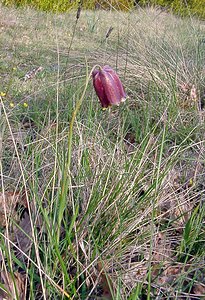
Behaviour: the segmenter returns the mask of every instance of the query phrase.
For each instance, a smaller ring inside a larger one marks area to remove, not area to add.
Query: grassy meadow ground
[[[192,18],[182,19],[155,9],[140,9],[127,13],[111,11],[81,11],[80,19],[76,20],[76,12],[58,15],[26,9],[7,8],[0,6],[0,172],[1,180],[0,209],[0,299],[129,299],[202,299],[205,294],[205,147],[204,121],[205,95],[205,23]],[[117,70],[130,98],[123,104],[103,112],[89,79],[90,71],[96,65],[108,64]],[[73,112],[80,99],[82,104],[74,120]]]

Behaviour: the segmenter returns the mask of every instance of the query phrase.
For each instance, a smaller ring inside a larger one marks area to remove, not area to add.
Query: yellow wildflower
[[[14,103],[13,102],[9,102],[11,103],[9,104],[11,108],[14,108]]]
[[[13,67],[13,71],[16,71],[18,69],[15,67]]]
[[[26,109],[28,107],[28,103],[24,102],[23,105]]]
[[[0,96],[2,97],[6,96],[6,93],[4,92],[0,92]]]

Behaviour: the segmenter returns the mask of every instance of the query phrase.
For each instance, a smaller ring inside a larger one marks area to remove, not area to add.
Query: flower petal
[[[103,70],[101,71],[100,72],[100,76],[104,90],[110,105],[119,105],[121,101],[121,97],[122,99],[120,92],[112,75],[113,74],[109,74],[111,73]]]
[[[118,75],[117,74],[110,66],[107,65],[103,67],[103,70],[107,71],[112,76],[115,83],[120,93],[121,97],[121,103],[123,100],[124,102],[127,96],[124,90],[124,88],[120,80]]]
[[[107,108],[110,104],[109,102],[106,94],[101,80],[100,72],[99,70],[97,71],[93,71],[92,75],[93,77],[93,84],[97,95],[100,101],[103,108]]]

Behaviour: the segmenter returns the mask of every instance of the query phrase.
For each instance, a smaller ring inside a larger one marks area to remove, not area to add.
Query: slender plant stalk
[[[79,112],[81,106],[87,89],[92,72],[96,67],[101,67],[96,65],[92,68],[92,69],[89,75],[88,73],[88,65],[86,60],[86,80],[84,89],[80,98],[77,102],[75,110],[73,111],[70,123],[68,137],[68,147],[66,160],[63,171],[61,189],[59,200],[58,224],[57,241],[58,242],[60,238],[60,229],[62,220],[66,205],[66,202],[69,186],[71,186],[71,172],[70,168],[71,162],[72,148],[73,128],[74,123],[78,112]],[[73,214],[75,214],[75,208],[73,204]]]

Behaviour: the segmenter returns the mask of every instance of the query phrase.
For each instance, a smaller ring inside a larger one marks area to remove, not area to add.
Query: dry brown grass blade
[[[103,292],[102,297],[104,297],[104,299],[109,300],[109,299],[113,299],[111,291],[111,289],[113,289],[112,281],[110,279],[108,274],[106,273],[105,272],[103,266],[101,262],[99,262],[97,267],[99,272],[101,273],[100,279],[101,278],[100,282]]]
[[[4,286],[5,290],[3,291],[4,290],[0,288],[0,300],[11,300],[15,299],[24,300],[26,299],[25,282],[25,276],[17,272],[14,273],[12,277],[8,272],[2,271],[1,272],[0,277],[0,281],[3,286]],[[18,299],[17,297],[18,294]],[[14,283],[15,281],[15,285]]]
[[[22,258],[23,256],[22,251],[24,254],[25,252],[28,256],[28,253],[32,246],[33,242],[31,238],[32,234],[30,218],[27,212],[26,214],[25,212],[24,217],[20,222],[19,224],[19,228],[17,227],[14,228],[13,241],[18,247],[22,252],[20,252],[17,248],[16,253],[17,251],[16,255],[18,258]]]
[[[201,299],[205,299],[205,285],[201,283],[202,284],[196,284],[193,290],[194,294],[195,294],[201,297],[202,296],[204,297]]]
[[[6,226],[7,220],[7,218],[12,218],[17,221],[19,220],[19,216],[17,211],[16,208],[18,204],[23,206],[26,207],[27,207],[27,203],[26,201],[25,194],[20,192],[0,192],[0,226],[2,227]]]

